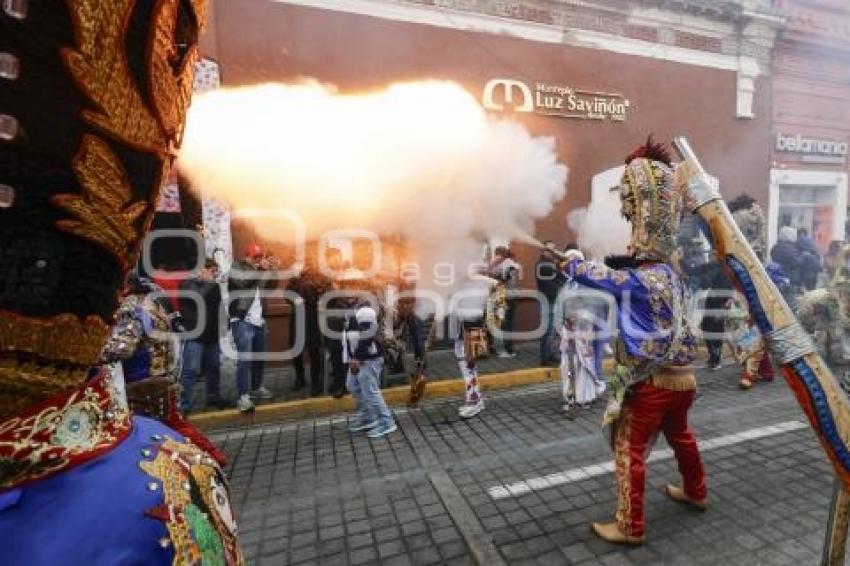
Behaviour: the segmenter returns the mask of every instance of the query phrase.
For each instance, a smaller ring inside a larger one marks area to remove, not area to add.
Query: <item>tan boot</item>
[[[740,388],[745,390],[751,388],[753,384],[753,377],[748,373],[744,373],[741,377],[739,383]]]
[[[687,496],[687,495],[681,487],[671,484],[667,484],[665,491],[668,497],[677,502],[684,503],[701,512],[707,510],[707,499],[693,499]]]
[[[616,522],[610,523],[591,523],[593,532],[602,539],[610,543],[618,544],[631,545],[635,546],[643,544],[644,540],[644,536],[630,536],[623,533]]]

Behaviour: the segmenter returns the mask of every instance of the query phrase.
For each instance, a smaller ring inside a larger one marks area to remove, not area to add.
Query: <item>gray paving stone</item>
[[[397,414],[401,433],[380,444],[347,434],[343,417],[258,426],[258,431],[230,431],[224,448],[231,460],[228,468],[244,551],[249,563],[259,563],[265,557],[282,558],[290,564],[347,564],[355,550],[363,563],[472,563],[468,534],[444,506],[429,476],[440,467],[448,473],[478,524],[510,565],[531,563],[606,564],[806,564],[818,562],[831,486],[830,467],[810,430],[794,431],[704,452],[711,502],[709,513],[699,515],[672,504],[659,492],[664,483],[679,477],[673,460],[650,462],[647,475],[647,544],[641,549],[618,549],[594,538],[587,527],[591,520],[609,520],[617,498],[611,473],[516,497],[493,499],[487,490],[492,486],[609,461],[612,455],[599,435],[598,422],[601,406],[581,413],[575,421],[565,422],[559,408],[557,386],[546,384],[487,394],[487,410],[471,422],[460,422],[456,416],[456,400],[429,400],[421,409]],[[803,418],[784,384],[761,384],[745,394],[736,390],[735,367],[725,372],[699,373],[702,391],[689,420],[700,438],[706,439]],[[434,461],[423,467],[422,451],[433,453]],[[666,447],[662,438],[656,448]]]

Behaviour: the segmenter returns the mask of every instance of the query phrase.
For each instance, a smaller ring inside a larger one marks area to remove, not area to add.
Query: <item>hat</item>
[[[668,150],[663,144],[654,143],[650,136],[646,142],[627,157],[625,170],[620,185],[620,194],[622,205],[622,214],[631,224],[631,237],[630,246],[636,259],[669,261],[676,248],[675,236],[682,216],[683,204],[681,188],[674,182],[674,171]]]
[[[55,395],[72,390],[85,381],[90,367],[96,364],[105,343],[126,271],[136,263],[140,245],[154,211],[153,204],[167,175],[180,140],[191,91],[199,28],[204,16],[205,2],[198,0],[173,3],[94,1],[5,3],[0,11],[0,186],[4,186],[0,208],[0,419]]]
[[[265,255],[265,249],[260,245],[256,243],[253,243],[246,246],[245,251],[245,257],[252,258]]]

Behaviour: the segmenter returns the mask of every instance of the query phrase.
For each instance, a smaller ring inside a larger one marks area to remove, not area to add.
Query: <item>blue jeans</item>
[[[182,387],[181,402],[181,409],[185,415],[191,410],[192,406],[194,383],[196,376],[203,372],[206,380],[206,396],[208,400],[220,397],[220,347],[217,341],[208,343],[195,340],[184,342],[183,348],[181,378]]]
[[[377,420],[381,426],[388,426],[392,424],[394,419],[383,398],[379,384],[384,362],[381,357],[369,360],[363,361],[360,366],[359,372],[355,374],[349,370],[347,377],[346,385],[356,403],[355,415],[360,423],[369,423]]]
[[[540,362],[544,364],[551,362],[558,361],[558,356],[555,354],[556,350],[553,340],[555,335],[555,301],[550,302],[548,301],[541,313],[541,317],[546,317],[546,324],[544,333],[540,340]]]
[[[242,320],[233,322],[232,331],[238,354],[236,372],[237,391],[240,396],[245,395],[263,386],[264,368],[264,361],[256,359],[252,360],[244,358],[243,354],[260,356],[266,353],[266,326],[257,326]]]

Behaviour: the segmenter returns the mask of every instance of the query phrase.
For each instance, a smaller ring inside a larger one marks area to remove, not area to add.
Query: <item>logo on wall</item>
[[[567,118],[595,120],[624,121],[630,102],[623,95],[575,89],[571,87],[539,83],[535,83],[533,88],[524,82],[512,79],[497,78],[487,82],[484,87],[482,97],[482,104],[487,110],[507,112],[526,113]]]
[[[831,140],[812,138],[805,138],[801,134],[789,135],[778,133],[776,141],[776,151],[798,153],[805,155],[818,155],[832,157],[846,157],[848,153],[848,143]]]

